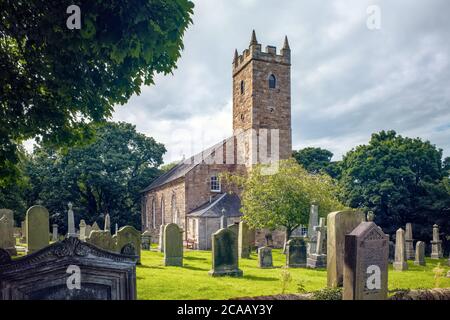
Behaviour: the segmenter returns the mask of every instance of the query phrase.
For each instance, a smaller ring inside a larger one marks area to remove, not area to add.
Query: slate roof
[[[207,202],[195,209],[188,213],[188,217],[216,217],[218,218],[224,215],[227,217],[239,217],[243,214],[240,212],[241,202],[239,197],[235,194],[224,193],[213,197],[211,202]]]

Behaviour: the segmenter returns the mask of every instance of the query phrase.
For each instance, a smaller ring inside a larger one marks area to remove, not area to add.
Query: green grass
[[[170,300],[187,299],[227,299],[231,298],[280,294],[282,287],[280,277],[281,271],[285,261],[285,257],[280,250],[273,250],[274,269],[261,269],[257,267],[257,257],[254,252],[249,259],[240,259],[239,266],[245,274],[242,278],[224,277],[210,277],[207,272],[211,269],[211,251],[193,251],[187,250],[184,254],[184,267],[163,267],[163,254],[155,251],[142,251],[142,265],[137,267],[137,283],[138,299],[166,299]],[[446,259],[436,260],[427,259],[427,265],[423,267],[415,265],[409,260],[409,270],[401,272],[392,270],[389,266],[389,290],[400,289],[435,288],[434,269],[439,261],[446,273],[449,269]],[[286,293],[298,293],[299,284],[309,292],[321,289],[326,286],[326,269],[300,269],[289,269],[292,279],[287,288]],[[440,287],[450,287],[450,278],[440,278]]]

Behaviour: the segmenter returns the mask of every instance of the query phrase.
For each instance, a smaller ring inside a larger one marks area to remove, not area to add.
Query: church
[[[274,163],[279,160],[290,158],[292,153],[291,110],[291,52],[287,37],[285,37],[283,46],[278,54],[276,46],[268,46],[263,50],[253,31],[248,49],[245,49],[240,56],[236,49],[232,63],[233,103],[233,136],[181,162],[164,174],[156,179],[142,191],[142,231],[149,230],[157,240],[160,230],[160,226],[169,223],[177,223],[184,231],[184,239],[193,249],[206,250],[211,249],[211,235],[223,227],[241,220],[239,191],[220,183],[220,173],[226,172],[244,174],[256,163]]]

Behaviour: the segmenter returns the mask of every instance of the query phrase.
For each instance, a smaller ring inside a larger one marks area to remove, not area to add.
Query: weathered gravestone
[[[159,246],[158,248],[161,253],[165,252],[164,251],[164,225],[162,224],[160,225],[159,238]]]
[[[87,232],[86,227],[87,226],[85,220],[81,219],[80,223],[79,224],[79,239],[84,242],[88,236]]]
[[[99,231],[100,229],[97,223],[98,222],[94,222],[94,223],[91,228],[91,231]],[[89,234],[90,236],[90,233]]]
[[[173,223],[170,223],[165,226],[164,231],[164,266],[183,266],[183,232],[181,228],[177,224]]]
[[[52,227],[52,242],[54,242],[58,241],[58,226],[57,224],[53,224]]]
[[[261,268],[273,268],[273,263],[272,250],[270,247],[264,246],[266,247],[262,247],[258,248],[258,266]]]
[[[344,265],[343,300],[383,300],[387,298],[388,288],[388,238],[378,226],[373,222],[361,222],[351,233],[345,236],[344,257]]]
[[[305,240],[302,238],[293,238],[287,242],[286,247],[286,266],[293,268],[306,267],[307,257],[307,252]]]
[[[90,237],[86,239],[87,242],[95,246],[104,250],[111,251],[115,251],[116,247],[115,243],[109,231],[93,230],[92,230],[90,234]]]
[[[406,260],[406,251],[405,234],[404,230],[400,228],[396,232],[395,256],[395,259],[393,264],[393,268],[396,270],[400,271],[407,270],[408,266]]]
[[[415,260],[414,263],[416,265],[424,266],[426,265],[425,256],[425,243],[421,241],[418,241],[416,244]]]
[[[251,234],[250,236],[251,231],[248,226],[244,221],[239,222],[238,241],[238,254],[240,258],[250,258],[251,248],[250,240],[251,236]]]
[[[330,287],[342,286],[343,282],[344,249],[345,235],[353,231],[359,224],[365,220],[365,215],[363,212],[355,211],[339,211],[328,214],[327,219],[327,285]]]
[[[150,231],[148,230],[146,230],[143,234],[142,232],[141,241],[141,246],[142,250],[150,250],[151,246],[151,241],[152,235]]]
[[[239,259],[238,258],[237,231],[232,228],[224,228],[219,230],[212,235],[212,269],[209,271],[209,275],[216,276],[227,276],[225,275],[241,277],[243,274],[242,270],[239,269],[238,264]]]
[[[106,214],[104,220],[104,231],[109,231],[110,233],[111,229],[110,216],[109,214]]]
[[[431,258],[434,259],[439,259],[443,258],[442,243],[442,242],[439,237],[439,227],[436,223],[434,226],[433,224],[433,239],[431,242],[432,247]]]
[[[310,208],[310,212],[308,225],[307,244],[307,253],[308,255],[316,252],[317,235],[317,231],[313,228],[318,225],[319,221],[318,205],[314,204],[312,204]]]
[[[72,209],[73,207],[73,205],[70,201],[68,204],[68,226],[67,237],[78,237],[75,227],[74,213]]]
[[[415,253],[414,248],[413,241],[412,224],[407,222],[405,232],[405,236],[406,254],[407,260],[413,260],[415,257]]]
[[[138,256],[138,260],[137,263],[140,264],[141,262],[141,236],[140,232],[131,226],[124,226],[119,229],[116,236],[116,252],[123,254],[134,255]]]
[[[0,209],[0,247],[6,250],[11,255],[16,255],[17,253],[15,248],[14,227],[14,215],[12,210],[6,209]]]
[[[85,233],[85,241],[90,235],[91,230],[92,232],[92,226],[88,224],[86,224]]]
[[[72,237],[55,243],[29,255],[15,260],[11,260],[4,256],[0,260],[0,300],[136,300],[136,257],[126,256],[104,251],[90,244],[83,242],[76,238]]]
[[[27,246],[27,253],[30,254],[45,247],[49,245],[49,214],[46,208],[40,205],[35,205],[28,209],[26,214]]]
[[[317,236],[316,252],[308,254],[307,262],[307,266],[311,268],[322,268],[326,267],[327,260],[326,256],[323,252],[324,244],[326,236],[326,231],[325,220],[324,218],[320,218],[319,226],[317,226],[313,229],[317,232]]]

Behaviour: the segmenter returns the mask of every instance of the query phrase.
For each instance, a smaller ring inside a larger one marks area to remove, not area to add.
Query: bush
[[[342,300],[342,288],[334,288],[326,287],[326,288],[316,291],[312,292],[312,296],[314,300]]]

